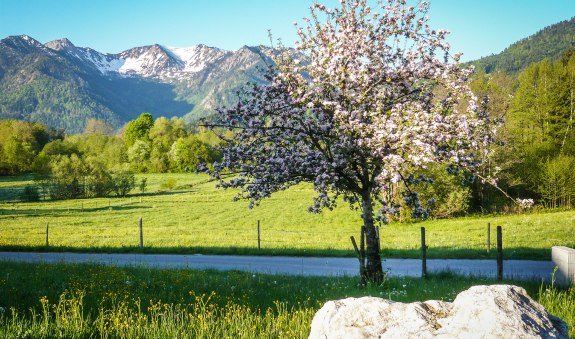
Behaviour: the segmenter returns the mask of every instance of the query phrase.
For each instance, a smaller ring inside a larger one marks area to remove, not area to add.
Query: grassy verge
[[[190,253],[343,256],[353,256],[349,235],[359,236],[360,215],[342,202],[335,210],[317,214],[306,213],[313,191],[309,185],[300,185],[276,194],[254,209],[248,209],[245,201],[233,202],[234,192],[217,190],[207,176],[190,174],[149,174],[148,179],[148,191],[125,198],[46,201],[31,203],[7,202],[0,203],[0,250],[34,250],[96,252],[130,252],[139,250],[138,219],[143,218],[145,253]],[[499,216],[469,217],[444,220],[430,220],[420,223],[395,223],[381,228],[382,250],[384,257],[418,258],[420,254],[420,226],[427,227],[428,258],[494,258],[495,225],[503,225],[504,255],[506,259],[526,259],[549,260],[551,246],[558,245],[575,247],[575,210]],[[16,194],[10,188],[18,189],[30,178],[18,177],[11,180],[4,178],[0,182],[0,196]],[[487,223],[491,223],[492,248],[488,255],[486,248]],[[170,192],[162,188],[162,183],[173,178],[178,186]],[[257,220],[261,223],[261,250],[258,250]],[[49,224],[49,248],[45,247],[45,224]]]
[[[127,338],[186,337],[209,338],[214,337],[245,338],[264,337],[307,338],[313,315],[326,300],[355,296],[372,295],[406,302],[431,299],[452,300],[455,295],[473,285],[495,283],[490,279],[463,278],[448,274],[432,275],[430,279],[400,278],[389,279],[382,285],[359,289],[356,285],[357,279],[353,277],[330,278],[278,276],[231,272],[179,270],[160,270],[140,268],[117,268],[91,265],[31,264],[0,262],[0,325],[0,337],[123,337]],[[521,285],[550,311],[568,322],[573,336],[575,323],[575,288],[562,291],[535,283],[507,282]]]

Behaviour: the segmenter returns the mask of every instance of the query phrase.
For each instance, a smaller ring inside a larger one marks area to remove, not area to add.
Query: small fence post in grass
[[[49,247],[49,223],[46,223],[45,240],[45,246],[48,247]]]
[[[260,220],[258,220],[257,223],[257,227],[258,243],[258,250],[262,249],[261,248],[261,239],[260,224]]]
[[[139,199],[139,203],[142,203],[142,198],[140,195]]]
[[[358,258],[360,266],[360,284],[361,286],[365,286],[366,282],[365,271],[365,263],[364,258],[361,251],[358,247],[355,239],[354,236],[350,236],[351,241]]]
[[[84,212],[84,205],[82,201],[81,208],[81,212]]]
[[[502,245],[502,228],[501,226],[497,226],[497,278],[500,282],[503,278],[503,264]]]
[[[143,222],[142,217],[140,217],[139,222],[140,240],[140,244],[139,242],[140,249],[143,249]]]
[[[427,248],[425,234],[425,227],[421,227],[421,241],[422,261],[422,277],[425,278],[427,277],[426,252]]]
[[[491,241],[490,236],[490,223],[488,223],[487,226],[487,236],[486,240],[487,254],[491,253],[490,252],[490,245]]]

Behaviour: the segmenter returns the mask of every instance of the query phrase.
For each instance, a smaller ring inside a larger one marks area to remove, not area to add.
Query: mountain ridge
[[[136,47],[114,54],[102,53],[91,48],[75,46],[68,38],[57,39],[43,44],[26,35],[8,37],[0,40],[0,119],[14,118],[42,122],[57,128],[64,128],[71,133],[80,132],[89,118],[101,119],[117,127],[139,115],[143,111],[149,111],[158,116],[182,116],[191,121],[213,113],[216,107],[231,102],[236,91],[248,81],[264,81],[256,66],[262,66],[270,50],[259,47],[243,47],[235,51],[228,51],[202,44],[188,47],[169,47],[158,44]]]

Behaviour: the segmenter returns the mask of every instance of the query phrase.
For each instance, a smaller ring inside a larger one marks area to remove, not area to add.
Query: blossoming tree
[[[394,187],[401,190],[405,202],[416,216],[426,214],[410,186],[415,179],[414,173],[432,163],[445,163],[451,168],[475,169],[493,137],[492,123],[468,87],[469,70],[459,67],[459,55],[451,55],[445,39],[447,31],[430,29],[427,16],[428,4],[423,2],[416,7],[409,7],[406,0],[392,0],[378,2],[378,13],[370,8],[364,0],[341,0],[341,6],[334,10],[315,4],[311,9],[311,17],[298,32],[300,40],[294,50],[287,50],[276,57],[276,65],[267,71],[268,84],[253,84],[241,93],[238,104],[220,111],[214,126],[226,126],[231,132],[223,153],[223,160],[215,165],[212,174],[218,179],[221,187],[241,188],[238,198],[250,199],[250,206],[278,191],[303,182],[312,183],[317,194],[309,211],[315,212],[334,207],[339,197],[361,211],[365,229],[367,261],[364,278],[377,283],[384,278],[374,222],[396,212],[397,205],[384,199],[383,193]],[[235,176],[222,176],[232,172]]]

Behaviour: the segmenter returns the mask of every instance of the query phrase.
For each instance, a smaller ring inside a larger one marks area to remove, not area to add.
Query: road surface
[[[0,252],[0,260],[5,261],[59,263],[89,263],[118,266],[135,266],[157,268],[178,268],[232,270],[237,270],[257,273],[312,276],[340,276],[347,275],[352,276],[358,274],[358,260],[353,258],[254,256],[212,255],[143,254],[61,253],[13,252]],[[458,274],[486,277],[496,277],[496,260],[446,259],[427,259],[428,272],[451,271]],[[552,261],[510,260],[504,260],[504,278],[523,280],[542,280],[549,281],[554,267]],[[389,276],[402,276],[417,277],[421,276],[421,261],[417,259],[385,259],[383,263],[384,270],[388,272]]]

